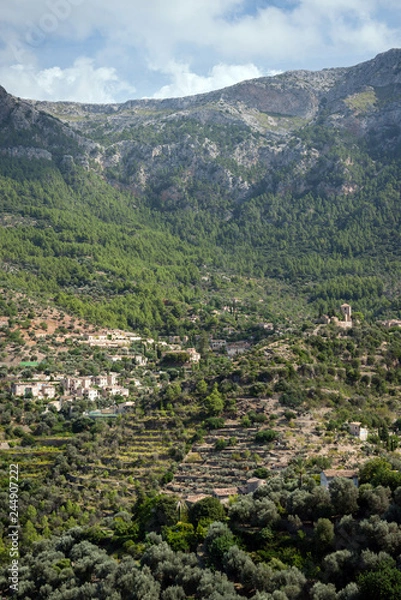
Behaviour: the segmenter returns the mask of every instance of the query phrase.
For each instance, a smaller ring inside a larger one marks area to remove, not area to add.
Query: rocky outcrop
[[[64,155],[71,156],[74,163],[99,170],[113,183],[131,188],[135,194],[143,194],[169,208],[187,206],[189,196],[203,206],[213,189],[213,198],[228,198],[233,205],[260,191],[289,192],[302,193],[319,184],[320,175],[335,173],[331,183],[321,185],[321,193],[352,192],[357,189],[355,182],[349,180],[345,160],[329,157],[333,137],[337,135],[343,145],[368,141],[376,152],[394,151],[401,143],[401,50],[392,50],[356,67],[323,70],[318,72],[295,71],[248,81],[217,91],[183,98],[131,100],[121,104],[98,105],[58,102],[23,101],[10,96],[0,87],[0,125],[3,132],[22,131],[25,143],[13,143],[3,135],[5,151],[33,156],[31,148],[40,148],[35,156],[48,159],[50,154],[66,167]]]
[[[52,160],[52,154],[46,150],[39,148],[19,146],[15,147],[7,148],[0,149],[0,154],[6,154],[15,158],[23,158],[43,160]]]

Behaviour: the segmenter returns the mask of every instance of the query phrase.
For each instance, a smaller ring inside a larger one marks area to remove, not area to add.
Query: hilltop
[[[359,143],[372,153],[376,152],[387,156],[397,151],[400,141],[399,132],[401,75],[400,70],[401,50],[392,50],[356,67],[323,70],[319,72],[298,71],[247,81],[219,91],[178,99],[128,101],[122,104],[106,105],[90,105],[71,103],[32,102],[31,106],[59,119],[73,131],[78,140],[84,138],[98,143],[85,154],[112,180],[114,174],[138,194],[158,185],[158,192],[172,193],[170,208],[178,208],[183,200],[184,190],[193,190],[191,196],[203,206],[205,202],[193,182],[213,179],[218,186],[230,189],[230,209],[239,202],[252,197],[259,186],[264,185],[264,191],[277,192],[277,183],[269,171],[296,165],[291,191],[297,194],[304,193],[307,182],[316,167],[340,139],[345,151],[350,151],[353,143]],[[325,193],[346,191],[345,186],[355,191],[357,183],[346,163],[337,157],[335,168],[337,180]],[[156,182],[167,169],[182,185],[171,185],[171,181]],[[209,198],[211,205],[217,200]]]

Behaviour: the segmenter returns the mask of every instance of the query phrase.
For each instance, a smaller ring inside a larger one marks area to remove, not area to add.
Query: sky
[[[0,0],[0,85],[15,96],[40,100],[64,100],[95,103],[123,102],[129,99],[178,97],[220,89],[244,80],[300,69],[314,70],[355,65],[391,48],[401,47],[401,0]]]

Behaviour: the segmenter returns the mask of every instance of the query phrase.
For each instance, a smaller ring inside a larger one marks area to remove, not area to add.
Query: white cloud
[[[352,64],[355,53],[371,56],[401,41],[401,30],[398,23],[398,29],[394,29],[392,25],[381,21],[377,12],[381,2],[375,0],[302,0],[290,11],[271,6],[260,10],[256,16],[245,16],[233,23],[221,24],[220,35],[216,37],[215,44],[222,54],[235,58],[241,56],[247,59],[260,61],[264,57],[280,63],[292,63],[292,68],[297,68],[297,63],[316,62],[317,56],[320,62],[325,55],[336,56],[341,66],[345,57],[349,57],[348,62]]]
[[[75,61],[72,67],[64,69],[56,67],[40,70],[36,69],[31,65],[16,64],[8,69],[0,68],[0,78],[3,86],[15,95],[37,99],[76,101],[90,103],[104,103],[115,102],[116,96],[122,92],[127,93],[132,96],[136,90],[119,79],[114,68],[95,68],[91,59],[81,58]]]
[[[177,49],[184,44],[196,45],[201,50],[211,49],[221,56],[215,57],[214,64],[224,57],[230,56],[231,60],[241,54],[245,61],[254,61],[260,58],[280,57],[296,59],[295,50],[307,55],[319,48],[323,51],[336,39],[345,39],[341,32],[353,31],[353,37],[349,39],[347,46],[352,47],[366,43],[366,25],[379,26],[380,36],[371,37],[371,45],[375,51],[378,44],[390,44],[394,39],[393,23],[380,23],[380,10],[398,11],[394,0],[299,0],[288,9],[288,3],[283,1],[283,8],[272,6],[268,2],[253,15],[240,14],[237,18],[225,18],[246,6],[245,0],[151,0],[145,2],[139,0],[87,0],[17,0],[9,5],[1,20],[20,31],[22,43],[40,44],[40,40],[68,36],[81,39],[99,30],[111,46],[139,47],[148,54],[151,60],[166,64],[173,59],[186,61],[185,57],[176,55]],[[337,46],[337,51],[342,54],[344,46]]]
[[[138,95],[184,95],[234,83],[243,68],[244,78],[253,77],[257,67],[265,73],[272,69],[318,68],[356,64],[392,47],[401,46],[401,5],[398,0],[297,0],[272,3],[259,1],[258,10],[246,15],[248,0],[112,0],[15,0],[2,9],[0,36],[8,51],[0,52],[0,84],[6,85],[5,74],[11,83],[25,89],[24,95],[34,96],[41,91],[71,97],[75,89],[81,98],[111,98],[126,99],[136,85]],[[84,55],[94,60],[86,71],[76,63]],[[20,80],[16,75],[16,62],[23,66],[18,67]],[[87,82],[79,75],[86,72]],[[61,84],[72,81],[67,87]]]
[[[207,92],[212,90],[219,89],[226,87],[247,79],[251,79],[263,76],[263,74],[254,64],[236,65],[218,64],[213,67],[208,76],[202,76],[192,72],[188,64],[174,62],[170,62],[169,66],[163,71],[172,77],[172,83],[164,86],[157,91],[153,97],[158,98],[179,97]]]

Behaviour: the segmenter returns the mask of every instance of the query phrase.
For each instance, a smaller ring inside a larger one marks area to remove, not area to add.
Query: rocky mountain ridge
[[[2,127],[2,153],[43,157],[43,151],[49,152],[56,161],[70,164],[71,160],[98,171],[110,182],[130,189],[137,195],[146,197],[159,208],[178,209],[200,205],[205,208],[210,202],[201,189],[213,185],[216,189],[217,205],[235,205],[262,191],[276,193],[285,190],[300,195],[315,185],[316,169],[322,170],[324,180],[329,170],[337,172],[336,185],[325,185],[320,191],[326,193],[352,192],[357,186],[349,172],[346,153],[347,144],[370,144],[371,152],[395,152],[401,142],[399,123],[401,119],[401,50],[393,49],[355,67],[322,70],[318,72],[298,71],[246,81],[218,91],[183,98],[130,100],[121,104],[83,104],[67,102],[43,102],[16,99],[0,90],[0,123]],[[344,149],[344,157],[328,158],[333,147],[339,140]],[[287,182],[278,181],[275,172],[284,170],[292,172]],[[19,141],[10,147],[11,137]]]

